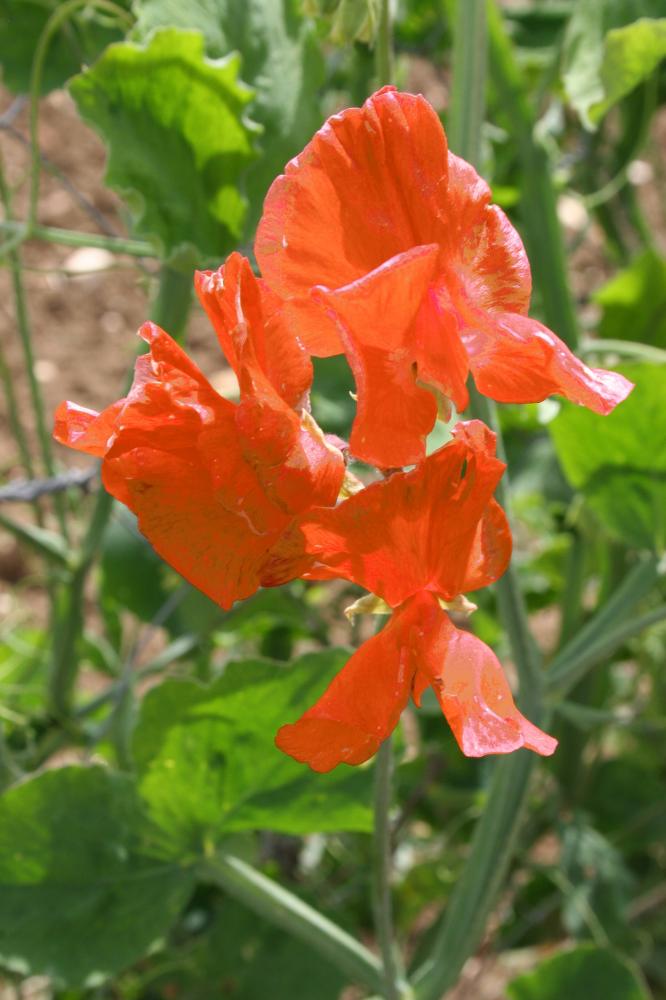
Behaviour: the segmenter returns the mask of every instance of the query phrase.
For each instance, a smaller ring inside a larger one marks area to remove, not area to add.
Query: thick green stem
[[[654,620],[659,621],[663,608],[649,613],[641,618],[632,618],[631,614],[638,603],[650,593],[662,574],[656,556],[639,561],[602,607],[555,657],[548,668],[546,682],[549,690],[563,696],[598,662],[608,656],[625,641],[653,622],[650,616],[656,616]]]
[[[364,985],[374,991],[383,993],[382,967],[379,959],[349,934],[302,900],[241,860],[230,855],[218,854],[202,863],[200,867],[200,877],[217,885],[263,918],[307,944],[341,970],[353,981]]]
[[[0,244],[0,256],[4,255],[13,246],[32,238],[65,246],[80,247],[90,247],[104,249],[114,253],[140,257],[156,257],[156,251],[153,245],[149,242],[127,238],[82,232],[43,225],[37,223],[31,224],[15,222],[7,220],[0,222],[0,233],[6,233],[10,237],[4,244]]]
[[[481,164],[482,142],[482,127],[485,111],[486,61],[487,38],[485,0],[460,0],[455,4],[454,45],[452,66],[453,78],[448,126],[448,138],[453,151],[466,159],[479,169]]]
[[[392,793],[393,755],[391,737],[382,743],[375,760],[375,773],[373,865],[374,869],[373,892],[373,906],[376,932],[383,963],[384,993],[386,1000],[399,1000],[401,992],[398,986],[398,970],[395,951],[390,880],[392,864],[392,854],[390,816]]]
[[[522,168],[521,185],[521,205],[524,231],[535,282],[541,297],[545,321],[570,347],[575,348],[579,337],[577,318],[568,281],[566,254],[557,212],[557,197],[552,178],[552,169],[546,151],[535,135],[535,116],[526,92],[524,75],[517,63],[513,48],[505,30],[501,14],[495,0],[487,0],[490,73],[501,106],[507,116]]]
[[[377,82],[380,87],[394,82],[394,59],[392,25],[390,0],[380,0],[380,12],[375,54]]]
[[[511,862],[527,796],[529,779],[536,760],[530,751],[519,750],[495,763],[488,797],[483,814],[475,829],[470,852],[461,876],[452,893],[433,947],[432,956],[416,973],[412,981],[416,1000],[438,1000],[456,983],[465,962],[481,943],[489,913],[493,907]]]
[[[163,328],[175,339],[180,340],[185,331],[193,294],[193,277],[191,273],[186,274],[164,263],[160,272],[158,286],[151,312],[151,319],[159,326]]]

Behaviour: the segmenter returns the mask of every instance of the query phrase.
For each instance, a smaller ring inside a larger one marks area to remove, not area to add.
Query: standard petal
[[[502,313],[487,318],[482,328],[466,330],[462,336],[470,358],[470,365],[478,391],[500,402],[528,403],[541,401],[552,394],[559,394],[600,414],[607,414],[631,392],[633,385],[621,374],[600,369],[591,369],[581,362],[555,334],[537,321],[515,313]]]
[[[403,637],[413,620],[412,608],[394,614],[380,633],[367,641],[358,649],[331,683],[317,703],[296,722],[281,727],[276,737],[276,744],[281,750],[319,772],[329,771],[340,763],[358,765],[370,758],[394,729],[410,696],[414,669],[409,651]]]
[[[517,708],[501,665],[492,650],[473,634],[456,628],[448,616],[436,603],[430,594],[414,600],[419,603],[419,628],[412,629],[411,646],[418,672],[415,688],[421,694],[428,681],[433,688],[446,718],[463,753],[471,758],[490,754],[507,753],[523,747],[545,756],[553,754],[558,742],[528,721]]]
[[[439,118],[423,97],[397,92],[390,86],[371,96],[361,108],[351,108],[331,117],[298,157],[290,162],[268,192],[255,244],[255,253],[265,279],[272,288],[284,296],[304,296],[314,284],[337,288],[351,283],[395,255],[419,245],[435,242],[447,179],[447,143]]]
[[[474,550],[478,526],[504,468],[504,464],[494,457],[494,436],[476,420],[459,426],[453,441],[427,458],[412,472],[395,474],[386,480],[372,484],[333,509],[316,511],[302,518],[299,524],[307,549],[317,562],[380,596],[394,608],[420,590],[430,590],[446,599],[452,599],[462,591],[468,572],[468,563]]]

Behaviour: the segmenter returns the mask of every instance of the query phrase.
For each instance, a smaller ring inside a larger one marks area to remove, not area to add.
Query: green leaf
[[[602,338],[637,341],[666,349],[666,260],[653,250],[649,249],[639,255],[628,268],[620,271],[594,294],[594,301],[602,307],[602,314],[598,329],[599,334]]]
[[[666,542],[666,411],[664,407],[664,368],[643,364],[622,367],[622,371],[637,385],[631,395],[607,417],[570,404],[563,404],[561,411],[549,426],[562,468],[571,485],[583,493],[589,506],[609,533],[633,547],[661,550]]]
[[[236,246],[244,226],[247,204],[239,188],[245,170],[254,157],[255,125],[244,117],[252,92],[238,80],[239,61],[236,56],[214,61],[205,57],[203,36],[196,32],[169,29],[155,33],[145,47],[127,42],[110,46],[96,64],[73,80],[69,87],[83,118],[103,136],[109,148],[106,182],[125,198],[132,215],[134,235],[156,238],[165,257],[188,252],[199,264],[209,258],[217,261]]]
[[[563,81],[568,98],[587,128],[594,129],[609,109],[652,73],[666,54],[666,19],[662,0],[578,0],[566,31],[563,49]]]
[[[138,18],[136,35],[144,40],[153,29],[167,25],[200,30],[205,36],[207,54],[213,57],[223,56],[234,50],[241,54],[241,77],[256,90],[256,98],[251,107],[251,116],[265,128],[260,142],[261,156],[248,172],[246,189],[251,205],[245,232],[246,238],[251,236],[262,209],[264,196],[273,180],[291,157],[298,153],[321,123],[322,117],[318,95],[324,76],[323,61],[312,22],[301,15],[301,0],[193,0],[185,4],[179,0],[138,0],[134,7]]]
[[[649,995],[633,966],[613,952],[590,945],[578,947],[542,961],[535,970],[520,976],[508,985],[507,992],[510,1000],[561,1000],[566,997],[570,1000],[587,1000],[591,997],[602,997],[606,1000],[649,1000]]]
[[[102,14],[91,4],[74,12],[53,37],[46,54],[41,89],[42,93],[61,87],[66,80],[80,71],[83,64],[92,62],[107,45],[122,38],[123,32],[119,25],[113,25],[107,11]],[[49,18],[61,4],[61,0],[0,0],[0,61],[3,83],[10,90],[17,93],[27,93],[29,89],[32,64],[38,41]],[[120,6],[128,6],[121,0],[114,0]]]
[[[46,772],[9,790],[0,800],[0,963],[19,974],[46,974],[58,984],[73,987],[96,984],[143,956],[166,933],[191,892],[194,878],[185,868],[157,857],[151,850],[141,807],[130,779],[98,767],[69,767]]]
[[[208,850],[225,835],[234,831],[262,828],[294,834],[316,831],[371,830],[370,771],[343,767],[327,775],[317,775],[278,750],[272,741],[279,726],[294,719],[314,702],[347,659],[346,651],[331,650],[305,656],[290,666],[252,659],[229,665],[223,676],[207,688],[194,682],[171,680],[150,691],[144,700],[133,742],[140,791],[167,845],[178,852],[200,852],[204,844]]]

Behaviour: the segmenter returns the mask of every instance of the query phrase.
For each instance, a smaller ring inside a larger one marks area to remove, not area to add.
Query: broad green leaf
[[[590,945],[578,947],[542,961],[535,970],[520,976],[508,985],[507,993],[510,1000],[561,1000],[565,997],[569,1000],[589,1000],[595,996],[607,1000],[649,1000],[649,995],[633,966],[614,952]]]
[[[273,743],[278,726],[294,720],[313,703],[347,659],[346,651],[333,650],[304,656],[289,667],[268,661],[250,660],[230,664],[222,677],[207,688],[190,681],[169,680],[146,695],[132,743],[141,793],[166,843],[180,852],[196,852],[217,843],[227,832],[261,828],[296,834],[319,831],[371,829],[370,772],[344,766],[327,775],[319,775],[280,752]]]
[[[653,250],[648,249],[639,255],[628,268],[620,271],[594,294],[594,301],[602,307],[602,315],[598,330],[600,336],[609,339],[638,341],[666,349],[666,260]]]
[[[561,411],[549,426],[562,468],[571,485],[583,493],[588,504],[609,533],[633,547],[661,550],[666,542],[666,410],[663,405],[666,386],[666,368],[647,364],[623,366],[622,371],[637,385],[631,395],[608,416],[601,416],[571,404],[563,404]]]
[[[30,716],[42,712],[44,708],[47,665],[48,661],[48,638],[42,630],[15,628],[6,631],[0,639],[0,725],[4,725],[8,733],[14,725],[20,727],[28,723]]]
[[[135,4],[138,37],[145,39],[153,29],[169,25],[184,28],[194,28],[204,33],[207,55],[218,58],[236,50],[241,56],[240,76],[256,90],[256,98],[251,107],[251,116],[265,128],[259,144],[261,155],[248,171],[246,188],[251,205],[245,232],[246,238],[251,235],[261,212],[264,197],[275,176],[282,171],[287,161],[301,149],[321,124],[322,118],[318,95],[324,74],[323,61],[312,22],[302,17],[300,0],[189,0],[139,0]]]
[[[245,170],[255,156],[254,139],[257,128],[244,115],[252,93],[238,78],[239,61],[236,56],[214,61],[204,56],[204,38],[197,32],[169,29],[155,33],[145,47],[127,42],[110,46],[95,65],[73,80],[69,87],[83,118],[103,136],[109,148],[106,182],[124,197],[132,215],[135,235],[157,239],[164,257],[188,251],[199,264],[209,259],[218,261],[236,246],[245,223],[246,201],[240,190]]]
[[[578,0],[566,30],[563,51],[563,81],[568,98],[587,128],[594,129],[609,109],[652,73],[666,54],[666,11],[663,0]]]
[[[71,16],[54,35],[48,48],[42,74],[42,93],[58,88],[69,78],[80,71],[83,64],[91,62],[109,44],[122,38],[126,24],[114,23],[108,12],[101,13],[91,4],[73,11]],[[30,79],[35,50],[49,18],[61,5],[61,0],[0,0],[0,63],[4,85],[15,93],[27,93],[30,87]],[[123,0],[115,0],[121,8],[129,5]]]
[[[11,789],[0,800],[0,964],[20,974],[45,974],[61,985],[73,987],[98,983],[139,958],[165,935],[192,890],[194,878],[183,866],[157,858],[150,850],[146,824],[131,779],[98,767],[69,767],[44,773]]]

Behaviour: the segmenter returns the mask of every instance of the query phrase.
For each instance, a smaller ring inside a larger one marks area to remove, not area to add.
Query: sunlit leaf
[[[231,664],[220,679],[207,688],[194,682],[171,680],[150,691],[144,700],[133,743],[140,791],[166,843],[182,852],[197,851],[234,831],[262,828],[289,833],[341,830],[370,830],[372,819],[369,805],[371,773],[366,770],[342,767],[327,775],[317,775],[280,752],[273,743],[278,726],[291,721],[314,702],[349,655],[343,650],[308,654],[289,667],[269,661],[249,660]]]
[[[598,329],[599,336],[610,339],[638,341],[666,349],[666,260],[653,250],[648,249],[639,255],[629,266],[616,274],[594,294],[594,299],[603,309]]]
[[[587,127],[594,128],[610,108],[652,73],[666,54],[666,19],[663,0],[577,0],[565,36],[563,52],[563,79],[567,96]]]
[[[145,47],[125,42],[108,47],[97,63],[73,80],[69,87],[83,118],[103,136],[109,148],[106,182],[124,197],[132,213],[135,235],[156,238],[166,256],[189,247],[196,262],[218,261],[235,246],[243,230],[247,205],[241,190],[243,174],[255,155],[254,146],[256,127],[244,116],[252,92],[238,80],[239,60],[236,56],[214,61],[204,56],[204,38],[197,32],[168,29],[154,33]]]
[[[178,0],[137,0],[134,7],[138,20],[135,34],[144,40],[153,29],[167,25],[200,30],[204,35],[207,55],[217,58],[235,50],[241,54],[240,77],[257,91],[251,107],[251,116],[265,128],[258,145],[262,153],[247,174],[247,192],[251,205],[245,235],[251,234],[262,209],[263,199],[271,182],[290,158],[302,148],[322,121],[317,92],[323,81],[323,61],[312,23],[302,16],[301,0],[191,0],[186,4]]]

